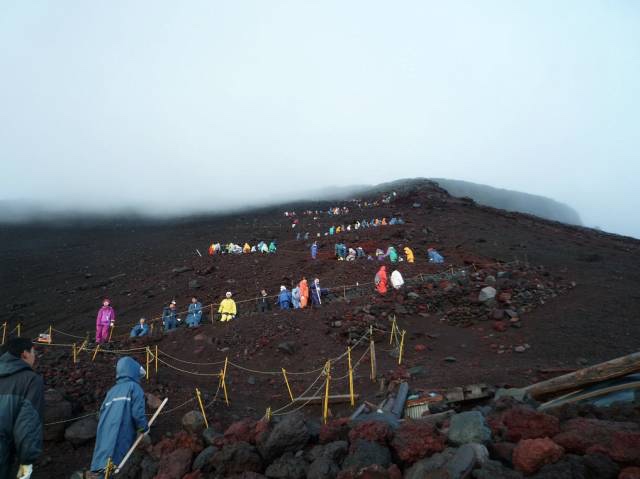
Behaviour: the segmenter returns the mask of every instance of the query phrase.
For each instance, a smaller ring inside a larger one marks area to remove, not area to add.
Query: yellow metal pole
[[[150,356],[150,350],[148,346],[146,348],[146,375],[145,375],[147,383],[149,380],[149,376],[150,376],[149,372]]]
[[[111,325],[110,328],[109,336],[108,338],[108,342],[112,341],[111,340],[114,327],[114,325]]]
[[[92,356],[92,361],[95,361],[95,359],[99,350],[100,346],[100,344],[99,343],[96,347]]]
[[[349,386],[350,402],[352,407],[356,406],[355,405],[354,389],[353,374],[352,364],[351,357],[351,347],[348,347],[348,359],[349,381]]]
[[[330,360],[328,360],[325,367],[326,376],[325,389],[325,394],[323,408],[323,423],[327,425],[328,419],[328,409],[329,401],[330,379],[330,369],[331,367]]]
[[[154,357],[155,363],[155,372],[157,376],[158,370],[158,347],[159,346],[155,345],[155,353]]]
[[[52,325],[50,325],[49,328],[49,342],[50,344],[53,343],[52,332]]]
[[[271,407],[267,407],[265,417],[268,423],[270,421],[272,416]]]
[[[224,370],[221,370],[220,374],[220,378],[221,384],[223,391],[226,405],[229,406],[228,396],[227,391],[224,374],[225,376]]]
[[[294,397],[289,383],[288,380],[285,368],[282,368],[282,371],[284,378],[288,391],[291,401],[292,402],[294,401]]]
[[[2,345],[6,344],[5,343],[6,338],[7,322],[4,322],[3,325],[2,341]]]
[[[389,341],[389,345],[391,345],[393,341],[394,335],[396,328],[396,324],[395,317],[394,320],[392,322],[392,327]]]
[[[17,326],[17,336],[20,337],[21,337],[21,323],[18,323]]]
[[[109,457],[105,468],[105,474],[104,479],[109,479],[111,475],[112,470],[114,465],[113,464],[111,457]]]
[[[72,347],[73,363],[75,364],[77,362],[77,358],[76,343],[73,343]]]
[[[206,416],[206,412],[202,401],[201,396],[200,390],[197,388],[195,389],[197,398],[202,414],[204,418],[206,428],[208,428],[208,421]]]
[[[87,343],[87,339],[86,341],[85,339],[78,350],[78,354],[84,349]]]
[[[403,355],[404,345],[404,341],[406,330],[403,330],[401,336],[400,344],[399,349],[398,363],[399,365],[402,364]]]
[[[370,350],[371,374],[370,379],[375,382],[376,381],[377,373],[376,363],[375,344],[373,340],[374,339],[371,339],[370,344]]]

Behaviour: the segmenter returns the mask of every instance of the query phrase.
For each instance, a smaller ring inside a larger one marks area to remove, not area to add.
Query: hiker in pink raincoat
[[[114,325],[115,319],[115,311],[110,305],[110,300],[106,297],[103,302],[103,305],[98,312],[96,320],[96,343],[103,343],[107,341],[109,336],[109,328]]]

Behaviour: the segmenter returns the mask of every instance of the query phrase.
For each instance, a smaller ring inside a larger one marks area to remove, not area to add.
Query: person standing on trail
[[[140,318],[139,323],[135,326],[132,329],[130,335],[131,338],[142,337],[147,336],[149,332],[150,329],[146,322],[145,318]]]
[[[318,278],[315,278],[311,286],[311,291],[312,304],[315,306],[319,306],[322,304],[321,297],[323,292]]]
[[[294,309],[300,309],[300,305],[301,295],[299,286],[296,285],[291,291],[291,295],[292,303]]]
[[[317,257],[318,247],[317,242],[314,241],[314,242],[311,247],[311,256],[314,261]]]
[[[277,300],[277,304],[279,305],[281,310],[286,310],[290,309],[291,305],[292,299],[291,293],[290,293],[283,284],[280,288],[280,293]]]
[[[309,289],[306,277],[303,277],[299,284],[300,294],[300,308],[303,309],[307,306],[309,297]]]
[[[406,256],[406,259],[408,263],[414,263],[414,254],[412,250],[407,246],[408,247],[404,247],[404,252]]]
[[[387,277],[386,268],[383,264],[377,273],[376,273],[374,281],[376,286],[376,289],[380,295],[386,295],[388,282]]]
[[[16,478],[16,468],[18,477],[30,477],[34,463],[42,453],[43,445],[43,427],[44,387],[43,378],[33,371],[36,357],[32,341],[26,338],[11,338],[7,343],[0,358],[0,479]]]
[[[271,309],[271,306],[269,302],[267,293],[265,289],[261,289],[260,296],[257,301],[258,311],[262,313],[265,313]]]
[[[202,305],[195,296],[191,298],[191,303],[188,308],[188,312],[186,320],[187,327],[198,327],[200,324],[202,316]]]
[[[137,361],[130,357],[126,356],[119,359],[116,366],[116,383],[108,392],[100,409],[100,417],[97,429],[95,447],[90,468],[93,473],[105,473],[110,458],[112,465],[118,466],[134,442],[138,433],[143,434],[148,433],[149,428],[145,413],[145,396],[140,384],[141,378],[145,376],[145,371]]]
[[[169,331],[173,330],[177,328],[177,318],[176,301],[172,300],[168,307],[166,305],[163,309],[162,318],[163,325],[165,331]]]
[[[399,289],[404,285],[404,281],[402,276],[400,272],[398,270],[394,270],[391,274],[390,280],[392,285],[394,289],[398,290]]]
[[[221,314],[220,322],[226,322],[230,321],[236,317],[237,311],[236,304],[232,297],[232,292],[227,292],[224,299],[221,301],[218,312]]]
[[[110,304],[110,299],[106,298],[103,301],[103,306],[99,309],[96,320],[96,343],[103,343],[107,341],[109,336],[109,328],[114,326],[115,322],[115,311]]]

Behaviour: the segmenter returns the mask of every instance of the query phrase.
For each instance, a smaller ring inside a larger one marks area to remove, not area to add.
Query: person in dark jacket
[[[177,328],[177,316],[176,301],[172,300],[169,306],[163,307],[162,320],[165,331],[170,331]]]
[[[267,293],[265,289],[262,289],[260,293],[260,297],[258,298],[257,303],[258,311],[262,313],[264,313],[270,310],[271,306],[269,302]]]
[[[313,306],[320,306],[322,303],[322,295],[327,293],[327,289],[322,289],[318,278],[315,278],[311,286],[310,290],[310,294],[312,301]]]
[[[126,356],[118,360],[116,367],[116,383],[108,392],[100,409],[100,414],[91,466],[91,472],[104,473],[109,460],[116,466],[120,463],[135,440],[137,433],[147,433],[149,429],[145,413],[145,398],[144,393],[139,383],[146,371],[133,358]]]
[[[24,338],[13,338],[8,341],[0,360],[0,478],[15,478],[16,467],[19,477],[29,476],[33,464],[42,453],[44,392],[43,379],[32,369],[35,362],[35,352],[31,340]]]

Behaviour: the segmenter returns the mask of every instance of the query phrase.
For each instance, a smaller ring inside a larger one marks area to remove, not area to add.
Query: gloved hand
[[[33,465],[29,464],[30,465],[20,465],[18,470],[17,479],[28,479],[31,477],[33,470]]]

